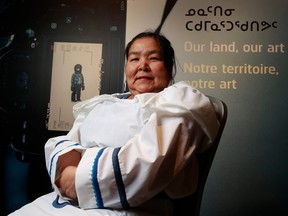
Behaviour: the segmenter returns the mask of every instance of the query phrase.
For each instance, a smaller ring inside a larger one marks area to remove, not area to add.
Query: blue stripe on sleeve
[[[106,148],[103,148],[99,150],[95,158],[92,170],[92,175],[91,173],[93,187],[96,201],[98,208],[105,208],[104,206],[102,197],[99,185],[97,176],[98,172],[98,168],[99,160],[102,154],[105,149]]]
[[[68,140],[62,140],[55,144],[55,147],[59,146],[57,145],[64,143],[62,142],[70,141]]]
[[[125,188],[122,177],[119,163],[118,154],[121,148],[115,148],[113,152],[112,160],[114,172],[116,183],[118,190],[119,195],[122,206],[125,210],[125,208],[129,208],[129,204],[127,200],[125,189]]]
[[[53,162],[56,156],[57,155],[62,151],[65,149],[62,149],[60,150],[54,154],[51,158],[49,170],[49,176],[51,176],[52,172],[52,168]],[[70,145],[65,148],[67,148],[73,146],[77,146],[81,145],[79,143],[75,143],[75,144]],[[68,140],[64,140],[59,142],[55,145],[55,147],[60,144]]]

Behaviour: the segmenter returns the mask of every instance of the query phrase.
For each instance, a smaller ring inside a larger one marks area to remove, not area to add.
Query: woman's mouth
[[[142,76],[141,77],[137,77],[136,80],[139,80],[141,81],[144,80],[142,81],[151,80],[154,79],[152,77]]]

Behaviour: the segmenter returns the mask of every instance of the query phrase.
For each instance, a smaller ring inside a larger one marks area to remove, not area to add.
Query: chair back
[[[179,199],[174,199],[175,207],[175,211],[174,216],[180,216],[185,215],[198,216],[200,215],[200,211],[203,193],[207,178],[215,155],[226,123],[227,117],[227,107],[225,103],[221,100],[212,96],[208,96],[210,100],[213,104],[217,112],[220,125],[220,127],[216,137],[212,146],[205,152],[201,153],[197,156],[199,169],[198,178],[198,182],[196,191],[190,196]]]

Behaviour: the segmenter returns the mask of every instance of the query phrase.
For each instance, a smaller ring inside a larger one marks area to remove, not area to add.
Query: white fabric
[[[28,204],[8,215],[9,216],[173,216],[173,210],[170,202],[166,200],[157,199],[153,199],[153,203],[147,203],[143,204],[140,208],[127,210],[98,209],[90,209],[84,210],[80,208],[74,206],[70,204],[66,201],[60,198],[55,192],[51,192],[38,198],[34,201]]]
[[[92,109],[83,122],[80,128],[80,142],[82,146],[87,147],[99,146],[100,147],[118,147],[122,146],[135,135],[139,133],[143,127],[143,123],[140,118],[140,105],[137,100],[126,100],[115,98],[113,100],[107,101],[103,101],[102,103],[98,104],[97,109]]]
[[[82,209],[89,209],[94,208],[93,212],[98,211],[103,215],[101,210],[95,208],[109,208],[120,209],[126,206],[136,207],[150,200],[157,194],[162,191],[166,192],[171,198],[180,198],[195,192],[197,177],[197,164],[196,153],[204,151],[211,146],[219,127],[214,107],[205,95],[183,82],[179,82],[165,89],[159,93],[149,93],[137,95],[131,100],[118,98],[122,94],[106,95],[101,95],[75,105],[74,110],[75,122],[72,129],[67,135],[49,139],[45,145],[46,163],[55,192],[61,196],[61,192],[54,183],[57,176],[56,165],[58,157],[70,150],[75,149],[82,152],[82,158],[76,172],[76,188],[79,205]],[[86,215],[87,211],[81,210],[86,213],[76,215]],[[99,109],[102,115],[97,115]],[[76,208],[75,213],[80,209]],[[114,211],[112,215],[117,215]],[[93,122],[94,117],[97,121]],[[94,127],[98,129],[93,131]],[[119,170],[116,169],[119,164]]]

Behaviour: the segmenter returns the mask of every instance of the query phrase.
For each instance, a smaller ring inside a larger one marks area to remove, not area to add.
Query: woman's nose
[[[149,65],[146,60],[142,60],[140,63],[139,68],[139,70],[145,71],[149,71],[150,69]]]

